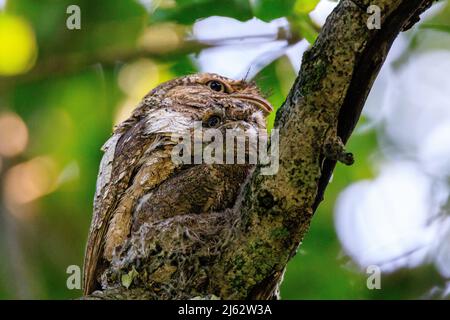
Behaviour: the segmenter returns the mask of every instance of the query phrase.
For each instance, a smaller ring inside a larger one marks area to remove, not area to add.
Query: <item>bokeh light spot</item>
[[[142,48],[149,52],[157,54],[162,54],[174,51],[179,48],[182,44],[183,40],[184,32],[183,28],[172,24],[162,24],[147,28],[139,39],[137,44]]]
[[[120,88],[128,95],[131,96],[141,98],[147,93],[155,86],[159,83],[159,76],[158,67],[156,63],[151,60],[147,59],[141,59],[137,61],[129,64],[122,68],[119,74],[118,80]]]
[[[27,72],[35,63],[37,55],[37,47],[34,32],[28,22],[22,18],[5,14],[0,14],[0,75],[10,76]]]
[[[119,86],[127,96],[120,104],[115,117],[114,124],[118,124],[127,119],[131,114],[143,97],[152,89],[164,81],[170,80],[173,76],[165,65],[157,64],[153,61],[149,59],[140,59],[123,67],[119,74],[118,80]]]
[[[0,114],[0,156],[10,157],[15,156],[19,154],[24,151],[27,145],[28,141],[28,131],[27,127],[23,121],[19,116],[14,113],[8,113]]]
[[[32,159],[29,161],[16,165],[6,172],[4,183],[5,200],[8,205],[9,209],[14,209],[16,206],[26,204],[54,191],[56,188],[57,170],[55,161],[51,158],[47,156],[41,156]],[[15,212],[15,210],[10,211]]]

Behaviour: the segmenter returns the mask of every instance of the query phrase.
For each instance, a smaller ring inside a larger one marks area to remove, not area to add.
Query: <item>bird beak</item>
[[[233,98],[244,100],[248,101],[256,106],[264,112],[266,116],[272,112],[273,108],[271,104],[266,100],[260,97],[258,97],[250,95],[233,95]]]

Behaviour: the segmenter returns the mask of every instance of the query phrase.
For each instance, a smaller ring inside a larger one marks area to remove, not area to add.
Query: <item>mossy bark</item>
[[[398,33],[417,19],[418,14],[430,6],[433,1],[413,0],[395,1],[391,0],[365,1],[342,0],[329,17],[313,47],[304,54],[301,70],[289,95],[276,117],[275,127],[280,129],[280,169],[277,175],[271,176],[254,175],[245,195],[242,210],[247,232],[224,257],[223,261],[232,261],[238,257],[240,264],[228,269],[222,295],[227,297],[239,291],[238,298],[269,298],[273,296],[288,261],[295,253],[310,224],[313,214],[321,200],[335,164],[332,160],[324,159],[323,148],[329,134],[337,134],[345,143],[356,124],[370,89],[385,59],[391,45]],[[370,4],[381,7],[381,30],[369,30],[367,8]]]

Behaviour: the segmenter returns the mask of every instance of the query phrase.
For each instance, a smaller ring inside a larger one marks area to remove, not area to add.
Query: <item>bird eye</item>
[[[207,83],[207,86],[214,91],[219,92],[225,92],[225,88],[224,84],[216,80],[212,80]]]
[[[206,123],[209,128],[213,128],[217,126],[221,123],[221,118],[218,116],[216,115],[212,115],[207,121],[207,123]]]

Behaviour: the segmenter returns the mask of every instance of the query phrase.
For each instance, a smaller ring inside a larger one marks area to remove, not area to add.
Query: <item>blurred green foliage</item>
[[[37,59],[30,70],[25,69],[14,75],[0,76],[0,112],[14,112],[22,118],[28,128],[29,140],[26,150],[17,156],[2,159],[1,174],[3,192],[7,186],[4,182],[10,168],[40,156],[51,157],[56,169],[55,188],[30,202],[11,208],[3,197],[0,208],[0,299],[17,298],[64,299],[78,297],[82,291],[66,289],[66,268],[70,265],[82,265],[85,243],[90,223],[97,171],[101,156],[100,148],[109,135],[120,114],[154,85],[170,78],[197,71],[188,55],[202,48],[186,46],[182,38],[168,54],[142,50],[138,44],[143,33],[153,26],[180,25],[184,37],[197,19],[215,15],[228,16],[243,21],[255,16],[265,21],[285,16],[311,42],[318,33],[308,14],[319,1],[287,0],[232,0],[228,1],[198,0],[154,1],[148,11],[139,1],[129,0],[114,1],[102,0],[16,0],[8,1],[2,15],[24,19],[32,28],[37,46]],[[410,298],[409,277],[402,280],[383,296],[367,291],[365,275],[353,270],[347,257],[341,258],[341,248],[335,233],[332,214],[335,199],[341,190],[353,181],[373,177],[370,160],[377,149],[376,135],[372,130],[364,134],[354,135],[348,147],[357,155],[356,165],[348,169],[338,166],[325,198],[297,255],[289,264],[281,292],[284,299],[321,298],[329,299],[352,298]],[[265,93],[271,91],[270,100],[276,107],[282,104],[295,78],[295,73],[286,57],[282,57],[264,68],[255,78]],[[73,4],[80,6],[82,15],[82,30],[67,30],[66,25],[66,7]],[[143,62],[155,74],[124,74],[124,67]],[[120,81],[130,77],[132,81],[144,83],[144,89],[132,93]],[[269,121],[273,122],[274,112]]]

